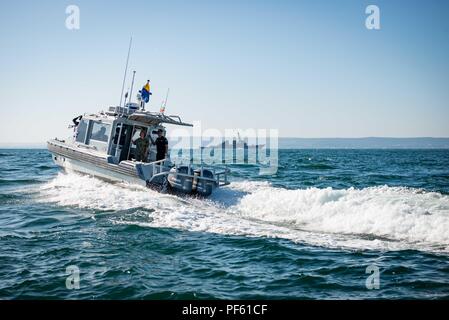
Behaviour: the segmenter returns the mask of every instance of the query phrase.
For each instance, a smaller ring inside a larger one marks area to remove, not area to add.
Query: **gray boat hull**
[[[104,157],[87,152],[79,151],[72,147],[64,145],[55,141],[49,141],[47,144],[48,150],[51,152],[53,160],[56,165],[69,172],[76,172],[101,178],[113,182],[128,182],[133,184],[137,184],[145,187],[148,183],[138,175],[135,165],[129,162],[117,164],[109,163],[106,156]]]

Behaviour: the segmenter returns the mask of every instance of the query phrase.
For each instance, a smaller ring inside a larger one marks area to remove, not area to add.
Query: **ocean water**
[[[110,184],[92,177],[60,173],[46,150],[20,150],[2,149],[0,153],[0,299],[314,299],[449,299],[449,150],[280,150],[280,167],[275,177],[259,176],[257,166],[232,165],[232,183],[206,199],[168,195],[127,184]],[[80,272],[79,290],[66,288],[69,266],[75,266]],[[365,286],[368,279],[379,279],[378,287]]]

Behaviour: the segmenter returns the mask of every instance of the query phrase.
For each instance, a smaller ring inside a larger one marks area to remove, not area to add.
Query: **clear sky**
[[[149,110],[157,110],[169,86],[171,91],[167,108],[167,114],[180,114],[185,121],[202,120],[202,128],[277,128],[281,137],[355,137],[378,136],[388,137],[449,136],[449,1],[438,0],[406,1],[395,0],[383,1],[332,0],[284,1],[245,0],[207,1],[0,1],[0,12],[0,143],[43,142],[49,138],[68,136],[67,126],[73,117],[84,112],[95,112],[119,103],[124,66],[130,34],[134,40],[129,70],[137,70],[136,85],[138,90],[151,78],[153,95]],[[380,9],[381,30],[368,30],[365,26],[365,7],[375,3]],[[69,30],[65,27],[66,7],[72,3],[80,7],[80,30]]]

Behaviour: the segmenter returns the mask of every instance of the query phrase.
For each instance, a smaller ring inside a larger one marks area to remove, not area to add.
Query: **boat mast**
[[[132,43],[132,35],[130,39],[128,53],[126,63],[124,74],[124,76],[122,86],[120,101],[119,107],[123,106],[122,105],[123,98],[123,94],[126,78],[126,77],[128,66],[130,54]],[[125,102],[126,104],[126,101]]]

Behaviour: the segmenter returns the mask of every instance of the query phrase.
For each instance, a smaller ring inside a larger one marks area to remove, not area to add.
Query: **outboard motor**
[[[196,169],[195,171],[194,169],[193,190],[195,191],[200,195],[204,196],[208,196],[212,193],[214,186],[215,188],[216,183],[213,181],[198,178],[201,177],[212,179],[214,178],[212,171],[205,169],[202,172],[202,177],[201,174],[201,169]]]
[[[186,193],[190,193],[192,192],[193,182],[193,178],[190,176],[178,175],[181,174],[191,175],[191,172],[189,172],[189,167],[187,166],[181,166],[176,168],[176,167],[171,169],[169,174],[167,178],[170,185],[170,186],[176,190],[181,191]]]

